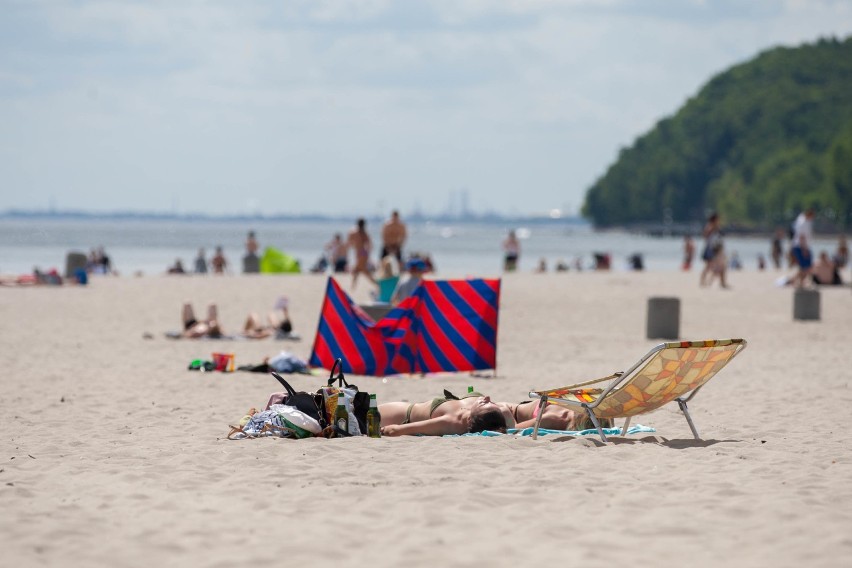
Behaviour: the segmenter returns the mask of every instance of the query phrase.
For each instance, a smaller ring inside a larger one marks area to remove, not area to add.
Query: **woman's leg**
[[[379,405],[379,411],[381,415],[381,424],[382,426],[402,424],[405,421],[407,410],[411,403],[401,402],[390,402]]]
[[[209,322],[213,322],[218,321],[218,311],[217,306],[214,302],[208,305],[207,320]]]
[[[195,317],[193,308],[191,304],[187,302],[183,305],[182,310],[181,316],[183,325],[185,329],[193,323],[197,321]]]

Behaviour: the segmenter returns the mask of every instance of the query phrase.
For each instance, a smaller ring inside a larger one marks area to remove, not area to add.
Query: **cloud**
[[[0,24],[0,173],[2,186],[28,189],[1,194],[0,207],[38,205],[59,188],[84,206],[110,209],[156,203],[167,209],[177,193],[183,203],[220,212],[246,202],[246,190],[261,204],[283,203],[304,210],[363,211],[378,201],[406,208],[419,201],[427,210],[442,207],[447,190],[467,186],[474,202],[488,202],[494,209],[542,211],[568,203],[579,207],[584,189],[605,170],[620,148],[674,110],[714,74],[777,44],[793,45],[825,35],[847,35],[852,29],[852,7],[844,1],[773,1],[553,0],[547,1],[439,0],[416,2],[381,0],[299,0],[287,2],[23,2],[11,4]]]

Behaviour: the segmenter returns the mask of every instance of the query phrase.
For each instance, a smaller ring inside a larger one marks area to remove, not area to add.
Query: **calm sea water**
[[[104,246],[118,272],[127,275],[140,271],[145,274],[161,274],[179,258],[190,269],[199,248],[205,248],[209,257],[215,245],[222,245],[233,270],[239,273],[247,232],[254,229],[261,247],[272,246],[287,252],[299,259],[304,269],[314,264],[335,232],[346,233],[352,226],[336,221],[254,221],[250,223],[233,221],[44,219],[0,219],[0,274],[29,273],[35,267],[64,269],[66,252],[73,250],[88,252],[92,247]],[[533,271],[543,257],[550,270],[560,258],[572,265],[577,257],[585,268],[592,267],[594,252],[610,253],[614,270],[627,270],[627,258],[635,253],[642,254],[646,270],[659,271],[678,270],[682,257],[683,239],[651,237],[620,232],[594,232],[589,225],[566,222],[562,223],[534,223],[512,226],[491,222],[425,223],[409,224],[410,237],[406,249],[431,254],[440,276],[493,275],[501,271],[502,259],[501,243],[510,227],[516,229],[521,239],[522,252],[519,271]],[[725,240],[728,254],[736,250],[746,269],[756,270],[758,253],[769,258],[769,239],[730,237]],[[835,239],[820,239],[816,244],[816,251],[824,249],[832,254],[836,247]],[[367,227],[377,247],[380,227],[374,223]],[[700,238],[696,245],[700,252]]]

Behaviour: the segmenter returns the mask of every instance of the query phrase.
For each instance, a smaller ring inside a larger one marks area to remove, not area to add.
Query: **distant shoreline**
[[[135,212],[120,211],[110,212],[19,210],[7,210],[0,213],[0,219],[11,219],[24,220],[28,219],[115,220],[144,220],[181,221],[202,222],[206,221],[241,222],[298,221],[317,222],[344,222],[351,223],[357,215],[287,214],[261,215],[220,215],[196,213],[179,214],[175,213]],[[407,222],[460,222],[516,224],[526,223],[543,224],[592,226],[589,222],[581,217],[573,216],[505,216],[494,214],[439,215],[409,214],[402,217]],[[383,220],[384,216],[374,215],[363,215],[367,220],[374,221]]]

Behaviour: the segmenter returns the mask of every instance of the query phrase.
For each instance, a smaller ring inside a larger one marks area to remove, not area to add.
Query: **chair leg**
[[[532,439],[536,441],[538,432],[543,415],[544,409],[547,403],[547,399],[546,396],[542,396],[538,404],[537,416],[536,421],[534,425],[534,430],[532,435]]]
[[[681,409],[696,440],[700,440],[701,439],[697,430],[693,422],[689,413],[687,405],[685,401],[681,399],[676,399]]]
[[[603,442],[606,443],[609,441],[604,433],[600,423],[593,413],[589,408],[585,408],[587,414],[596,428]]]
[[[624,425],[622,429],[622,436],[626,436],[628,432],[630,422],[632,417],[628,416],[625,421]]]

